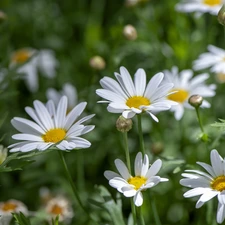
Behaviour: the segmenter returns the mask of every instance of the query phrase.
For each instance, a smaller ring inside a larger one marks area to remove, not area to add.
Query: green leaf
[[[216,122],[210,125],[214,127],[221,128],[223,130],[225,130],[225,120],[221,119],[217,119],[221,122]]]
[[[100,199],[97,200],[99,201],[92,199],[90,199],[90,202],[95,205],[102,208],[108,212],[111,218],[114,225],[125,225],[124,218],[123,220],[121,201],[122,200],[118,199],[118,202],[115,202],[109,192],[104,186],[101,185],[97,187],[98,193],[99,191]]]
[[[28,218],[21,212],[18,214],[13,213],[13,217],[14,217],[17,224],[22,225],[31,225],[29,218]]]

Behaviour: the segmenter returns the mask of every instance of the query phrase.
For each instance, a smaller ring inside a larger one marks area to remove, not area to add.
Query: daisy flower
[[[202,166],[208,173],[197,170],[185,170],[186,173],[181,174],[184,178],[180,180],[180,184],[186,187],[192,188],[192,189],[184,193],[184,197],[188,198],[197,196],[201,195],[199,199],[196,204],[196,208],[200,208],[203,204],[211,199],[217,195],[218,200],[217,219],[217,223],[223,223],[225,216],[225,169],[224,171],[225,165],[225,160],[218,153],[215,149],[211,151],[210,157],[211,161],[211,165],[201,162],[196,163]]]
[[[49,215],[52,219],[52,217],[55,218],[58,214],[59,216],[59,220],[60,222],[69,223],[71,219],[72,219],[74,215],[73,210],[71,204],[69,200],[62,196],[57,196],[51,199],[46,203],[45,210]],[[50,220],[50,224],[52,224],[51,222],[51,218]]]
[[[5,225],[9,225],[12,218],[12,213],[17,213],[21,212],[25,215],[29,214],[28,213],[28,210],[24,203],[23,203],[20,201],[14,199],[10,199],[10,200],[4,202],[0,202],[0,224]]]
[[[220,9],[225,2],[224,0],[184,0],[177,4],[176,5],[175,7],[177,11],[185,12],[189,13],[194,12],[201,13],[209,13],[213,15],[217,15]]]
[[[168,96],[167,98],[178,103],[178,105],[170,107],[172,112],[173,110],[176,120],[180,120],[182,117],[184,112],[184,108],[193,108],[188,102],[189,97],[193,95],[199,95],[203,97],[211,97],[215,95],[215,90],[216,86],[214,84],[208,85],[205,84],[205,80],[209,79],[209,74],[201,74],[194,77],[193,76],[193,71],[191,70],[184,70],[179,73],[177,67],[173,67],[171,71],[166,70],[164,71],[165,75],[165,78],[166,82],[172,82],[174,83],[174,87],[172,90],[174,93]],[[201,107],[205,107],[208,108],[210,107],[210,103],[205,100],[203,100]]]
[[[115,159],[115,164],[119,174],[112,171],[105,171],[104,175],[109,181],[110,186],[114,187],[126,197],[133,197],[134,204],[137,206],[141,206],[143,203],[143,198],[142,191],[147,190],[145,189],[151,188],[161,182],[168,181],[168,178],[161,178],[160,176],[156,176],[160,169],[163,162],[160,159],[156,160],[149,168],[149,157],[145,154],[143,159],[141,151],[136,155],[135,162],[135,176],[130,175],[128,169],[124,163],[119,159]]]
[[[210,72],[212,72],[216,74],[219,81],[224,82],[225,72],[225,50],[209,44],[208,49],[209,52],[205,53],[202,53],[198,58],[198,59],[193,62],[193,69],[196,70],[200,70],[208,68],[210,68]]]
[[[77,91],[75,87],[71,84],[69,83],[65,83],[63,86],[61,91],[57,91],[57,90],[53,88],[49,88],[46,93],[46,95],[49,100],[53,100],[53,102],[57,105],[59,102],[62,96],[64,95],[68,97],[68,111],[70,111],[77,103]]]
[[[18,73],[22,74],[26,74],[25,75],[24,79],[28,88],[31,92],[36,92],[38,89],[38,71],[40,71],[44,76],[48,78],[52,78],[55,77],[56,72],[55,72],[57,65],[58,67],[58,62],[55,57],[54,53],[52,50],[44,49],[39,51],[32,48],[23,48],[14,52],[11,57],[10,67],[16,69]]]
[[[12,138],[21,142],[10,145],[9,148],[11,148],[10,152],[28,152],[36,149],[42,151],[54,146],[61,150],[70,150],[80,148],[86,148],[90,147],[91,143],[85,139],[78,136],[80,136],[89,132],[94,129],[94,126],[86,126],[81,123],[85,122],[94,116],[93,114],[82,118],[83,119],[78,120],[79,115],[80,116],[87,104],[86,102],[82,102],[75,107],[67,114],[68,104],[67,96],[63,96],[60,100],[58,106],[56,107],[52,100],[49,100],[45,106],[41,101],[35,100],[33,104],[34,108],[28,107],[24,108],[27,113],[34,121],[18,117],[14,117],[11,121],[12,125],[21,133],[13,135]]]
[[[139,114],[143,112],[147,112],[154,120],[158,122],[158,118],[153,114],[158,112],[170,109],[171,105],[177,104],[176,103],[167,99],[166,98],[170,89],[173,87],[173,83],[167,83],[160,85],[163,79],[164,75],[163,73],[159,73],[152,77],[146,87],[146,75],[144,69],[138,69],[134,76],[134,83],[129,73],[125,67],[120,67],[120,74],[115,72],[116,81],[109,77],[105,77],[100,80],[100,84],[104,88],[96,90],[96,93],[107,101],[98,101],[101,103],[109,103],[107,110],[113,113],[122,113],[124,118],[132,118],[135,114]]]

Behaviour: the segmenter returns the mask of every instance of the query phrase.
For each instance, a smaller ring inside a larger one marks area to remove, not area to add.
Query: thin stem
[[[161,223],[158,213],[154,198],[155,197],[151,196],[151,205],[154,218],[156,225],[161,225]]]
[[[204,132],[204,131],[201,120],[199,112],[199,107],[195,107],[198,120],[200,128],[202,132],[203,134]]]
[[[137,221],[136,214],[136,210],[135,205],[132,198],[130,199],[131,205],[132,214],[133,220],[133,224],[136,225]]]
[[[138,218],[140,225],[145,225],[145,223],[142,213],[141,207],[136,207]]]
[[[131,174],[131,169],[130,158],[128,144],[127,132],[124,132],[123,135],[124,139],[125,151],[127,166],[129,171]]]
[[[87,211],[83,205],[78,193],[77,189],[73,181],[70,173],[68,168],[63,154],[62,151],[58,150],[59,155],[62,163],[63,165],[64,171],[68,180],[73,191],[73,193],[80,207],[85,213],[90,220],[91,220],[96,224],[97,224],[91,217],[90,213]]]
[[[137,114],[138,122],[138,128],[139,138],[141,151],[143,155],[145,154],[145,150],[143,136],[142,128],[141,119],[141,114],[139,114],[138,116]]]

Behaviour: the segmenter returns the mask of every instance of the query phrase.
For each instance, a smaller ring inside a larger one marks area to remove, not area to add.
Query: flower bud
[[[0,23],[4,22],[7,18],[7,15],[2,11],[0,11]]]
[[[217,18],[220,24],[224,26],[225,26],[225,5],[223,5],[219,11],[218,16]]]
[[[201,105],[203,101],[203,97],[199,95],[192,95],[188,100],[189,104],[194,107],[196,108],[197,107],[201,106]]]
[[[163,152],[164,148],[164,145],[160,142],[156,142],[152,144],[151,150],[153,154],[157,155]]]
[[[6,147],[5,149],[3,145],[0,145],[0,165],[4,162],[6,158],[8,153],[8,149]]]
[[[89,64],[93,69],[99,70],[103,70],[105,67],[105,60],[100,56],[94,56],[90,59]]]
[[[135,40],[137,37],[137,32],[135,28],[134,26],[133,28],[133,26],[129,24],[125,26],[123,30],[123,34],[126,39],[129,40]]]
[[[123,132],[127,132],[132,129],[132,125],[133,123],[131,119],[128,119],[124,118],[122,115],[117,119],[116,123],[116,127],[118,131]]]

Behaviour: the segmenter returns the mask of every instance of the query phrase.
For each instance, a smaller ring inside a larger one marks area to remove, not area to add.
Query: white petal
[[[218,154],[217,150],[213,149],[215,150],[212,150],[210,156],[212,167],[214,171],[217,176],[222,175],[224,174],[223,167],[223,160],[219,154]]]
[[[142,153],[140,152],[139,151],[135,158],[135,165],[134,163],[135,167],[135,176],[141,176],[142,162]]]
[[[132,197],[138,192],[131,186],[124,186],[126,187],[122,187],[121,189],[125,197]]]
[[[144,70],[142,69],[138,69],[134,76],[134,80],[136,92],[137,96],[143,96],[146,86],[146,75]]]
[[[148,170],[147,174],[146,175],[147,178],[149,178],[156,175],[159,171],[162,165],[162,161],[159,159],[155,161]]]
[[[124,162],[119,159],[116,159],[115,162],[116,167],[118,171],[125,180],[128,180],[131,176],[128,170],[126,164],[125,166]]]
[[[196,204],[196,208],[200,208],[203,204],[211,199],[217,195],[218,193],[217,191],[209,190],[208,189],[205,193],[204,192],[202,196],[201,196]]]
[[[122,114],[124,118],[128,119],[134,117],[136,113],[132,111],[125,110]]]
[[[206,190],[210,189],[209,188],[205,188],[199,187],[198,188],[194,188],[190,190],[188,190],[188,191],[184,193],[184,197],[187,198],[194,197],[200,195],[201,195],[206,192]]]
[[[104,176],[109,180],[110,180],[116,177],[120,177],[120,175],[119,174],[112,171],[107,170],[107,171],[104,172]]]
[[[220,203],[221,202],[218,202],[217,215],[217,223],[221,224],[222,223],[223,223],[225,216],[225,205]]]
[[[141,191],[137,192],[133,199],[134,200],[134,204],[139,207],[140,206],[143,204],[143,196],[141,192],[139,192]]]

